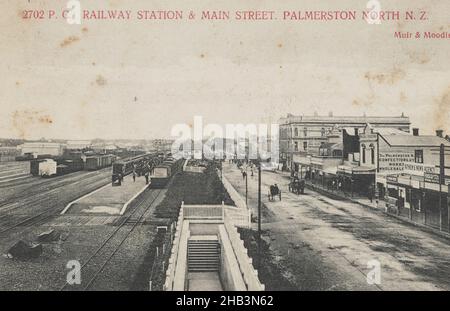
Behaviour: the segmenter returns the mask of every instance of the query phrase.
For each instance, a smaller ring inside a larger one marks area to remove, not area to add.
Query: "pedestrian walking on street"
[[[373,186],[371,186],[373,185],[369,186],[368,191],[368,197],[371,203],[373,203]]]
[[[136,180],[136,173],[133,169],[133,182],[137,181]]]
[[[148,170],[145,174],[146,185],[147,184],[148,186],[149,180],[149,173]]]
[[[242,172],[243,180],[245,180],[247,176],[247,173],[244,171]]]

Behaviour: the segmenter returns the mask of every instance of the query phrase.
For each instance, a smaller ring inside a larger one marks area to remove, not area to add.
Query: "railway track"
[[[48,179],[33,177],[28,180],[28,183],[20,182],[16,184],[10,184],[4,187],[0,187],[0,193],[2,193],[2,197],[0,201],[0,207],[3,207],[16,201],[19,199],[30,197],[31,194],[40,194],[44,191],[48,191],[50,189],[54,189],[66,186],[67,185],[86,181],[92,178],[103,175],[107,176],[107,170],[103,171],[98,171],[86,173],[87,172],[78,172],[71,174]]]
[[[130,214],[121,220],[120,224],[113,231],[101,244],[95,251],[81,266],[81,277],[84,284],[76,285],[71,285],[66,282],[60,289],[60,291],[68,290],[83,291],[89,290],[101,274],[102,272],[114,256],[121,248],[129,236],[135,229],[138,225],[142,224],[143,218],[153,206],[154,202],[158,199],[163,189],[146,190],[154,194],[141,199]]]
[[[25,189],[19,195],[4,200],[0,205],[0,212],[10,212],[15,210],[18,208],[22,208],[32,206],[36,206],[43,201],[60,200],[61,196],[60,191],[65,189],[63,188],[68,186],[77,187],[94,183],[98,180],[104,180],[106,185],[106,180],[104,174],[96,174],[92,175],[81,176],[84,178],[77,179],[61,180],[57,183],[42,184],[35,189]]]
[[[24,205],[20,204],[12,208],[7,212],[20,208],[25,208],[30,205],[49,206],[43,210],[41,210],[37,213],[24,218],[20,218],[18,222],[11,223],[11,217],[13,222],[17,215],[9,214],[3,215],[0,219],[0,235],[19,227],[28,227],[42,223],[60,213],[60,210],[57,210],[58,205],[61,205],[60,199],[58,200],[59,193],[58,195],[56,192],[61,189],[53,189],[55,195],[51,196],[46,193],[36,199],[32,199]],[[79,189],[75,191],[71,190],[69,202],[70,201],[93,191],[111,182],[103,179],[96,180],[89,184],[89,189]]]

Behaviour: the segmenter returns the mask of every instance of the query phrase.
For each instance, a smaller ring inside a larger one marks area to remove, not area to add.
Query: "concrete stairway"
[[[188,268],[189,272],[216,272],[219,270],[220,260],[220,245],[217,236],[190,236],[188,243]]]

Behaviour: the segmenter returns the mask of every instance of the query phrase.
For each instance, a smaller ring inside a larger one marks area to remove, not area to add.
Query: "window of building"
[[[295,137],[298,137],[298,128],[296,128],[294,129]]]
[[[324,148],[324,143],[322,142],[320,147],[319,150],[319,155],[322,156],[328,156],[328,149],[326,148]]]
[[[294,150],[297,151],[298,151],[298,142],[294,142]]]
[[[366,163],[366,146],[364,145],[362,145],[362,163],[366,164],[364,163]]]
[[[303,129],[304,135],[305,138],[307,135],[307,133],[308,131],[306,127]]]
[[[374,165],[375,163],[375,148],[373,144],[370,145],[371,153],[371,164]]]
[[[415,163],[423,163],[423,150],[415,150]]]
[[[388,191],[388,196],[394,198],[398,198],[398,192],[399,192],[397,188],[389,187],[389,186],[388,184],[387,193]]]
[[[342,157],[343,153],[342,155],[342,150],[333,150],[333,156],[336,157]]]
[[[306,152],[307,148],[307,142],[303,142],[303,148]]]

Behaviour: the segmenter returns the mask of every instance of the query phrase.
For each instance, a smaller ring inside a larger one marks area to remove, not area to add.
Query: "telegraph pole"
[[[258,233],[259,241],[261,238],[261,166],[259,162],[258,164]]]
[[[246,206],[248,209],[248,172],[245,177],[245,181],[246,197]]]
[[[258,269],[260,269],[261,265],[261,243],[261,194],[261,164],[258,160]]]
[[[439,207],[440,227],[440,231],[442,231],[443,226],[442,207],[442,184],[445,184],[445,165],[444,154],[445,152],[444,147],[445,149],[444,144],[440,144],[440,163],[439,182]]]

